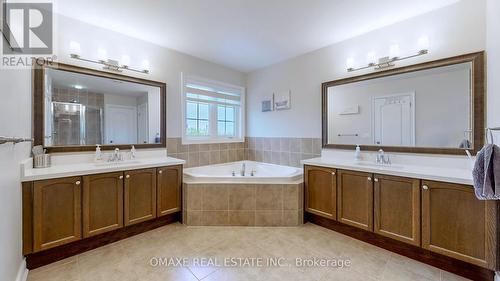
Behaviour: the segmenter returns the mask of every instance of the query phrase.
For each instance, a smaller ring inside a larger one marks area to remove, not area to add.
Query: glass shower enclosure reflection
[[[53,118],[52,130],[52,144],[56,146],[63,145],[82,145],[99,143],[102,138],[102,125],[103,121],[102,108],[90,106],[86,106],[78,103],[62,102],[53,101],[51,109]]]

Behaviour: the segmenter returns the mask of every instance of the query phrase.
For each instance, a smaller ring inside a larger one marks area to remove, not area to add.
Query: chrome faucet
[[[240,173],[242,175],[240,176],[245,176],[246,164],[244,163],[243,162]]]
[[[383,149],[379,149],[376,158],[376,162],[377,164],[381,164],[390,165],[391,163],[389,156],[384,153]]]
[[[119,148],[115,148],[115,149],[112,155],[111,154],[108,160],[108,162],[113,162],[122,161],[123,159],[123,158],[120,152]]]

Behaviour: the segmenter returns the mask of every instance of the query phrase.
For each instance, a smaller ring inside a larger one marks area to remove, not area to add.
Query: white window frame
[[[230,84],[197,76],[181,73],[181,104],[182,116],[181,120],[182,136],[182,144],[199,144],[222,143],[233,143],[244,142],[245,138],[245,127],[246,107],[245,88],[240,86]],[[187,104],[186,99],[186,86],[185,88],[186,81],[194,80],[222,88],[232,88],[240,90],[240,102],[239,111],[236,107],[235,120],[235,137],[218,136],[217,125],[217,108],[209,110],[209,118],[210,136],[186,136],[186,108]]]

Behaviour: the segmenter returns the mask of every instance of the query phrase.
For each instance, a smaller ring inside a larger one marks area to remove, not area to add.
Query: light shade
[[[347,69],[355,68],[354,67],[354,59],[352,58],[348,58],[346,61],[346,65]]]
[[[367,55],[366,59],[367,64],[373,64],[377,63],[376,53],[374,52],[369,52]]]
[[[121,64],[123,65],[130,66],[130,61],[131,63],[130,57],[127,55],[123,55],[121,59]]]
[[[390,58],[393,59],[391,58],[396,58],[400,56],[400,50],[399,45],[395,44],[390,46]]]
[[[107,60],[107,51],[105,49],[101,48],[99,48],[98,51],[98,59],[103,61]]]
[[[429,48],[429,38],[427,36],[423,36],[419,38],[418,41],[417,45],[419,50],[428,50]]]
[[[141,66],[143,70],[148,70],[149,72],[150,68],[150,64],[148,60],[143,60]]]
[[[71,41],[70,44],[70,53],[73,54],[77,55],[81,55],[81,47],[79,43],[75,41]]]

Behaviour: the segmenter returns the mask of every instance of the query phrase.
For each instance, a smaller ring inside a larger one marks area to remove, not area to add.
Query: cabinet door
[[[87,176],[83,177],[84,186],[83,187],[83,236],[88,237],[113,230],[123,227],[123,172],[110,173]]]
[[[172,167],[165,167],[157,169],[157,215],[158,217],[172,213],[176,212],[181,211],[181,199],[182,177],[182,166],[174,166]]]
[[[337,186],[338,184],[337,193],[337,213],[338,221],[346,224],[370,231],[373,231],[373,187],[372,174],[368,173],[350,171],[342,170],[338,170]]]
[[[156,217],[156,168],[151,169],[146,169],[130,171],[125,172],[124,221],[126,226],[149,220]]]
[[[327,168],[311,166],[305,166],[305,211],[336,220],[337,218],[336,203],[336,170]]]
[[[497,244],[496,234],[497,212],[497,201],[483,201],[476,199],[473,187],[469,186],[429,181],[423,181],[422,186],[422,247],[426,249],[471,263],[494,270],[495,265]]]
[[[33,248],[35,252],[51,248],[81,239],[81,177],[66,178],[40,181],[36,181],[33,186]]]
[[[420,180],[398,177],[382,175],[374,175],[374,232],[388,237],[414,245],[420,246]]]

